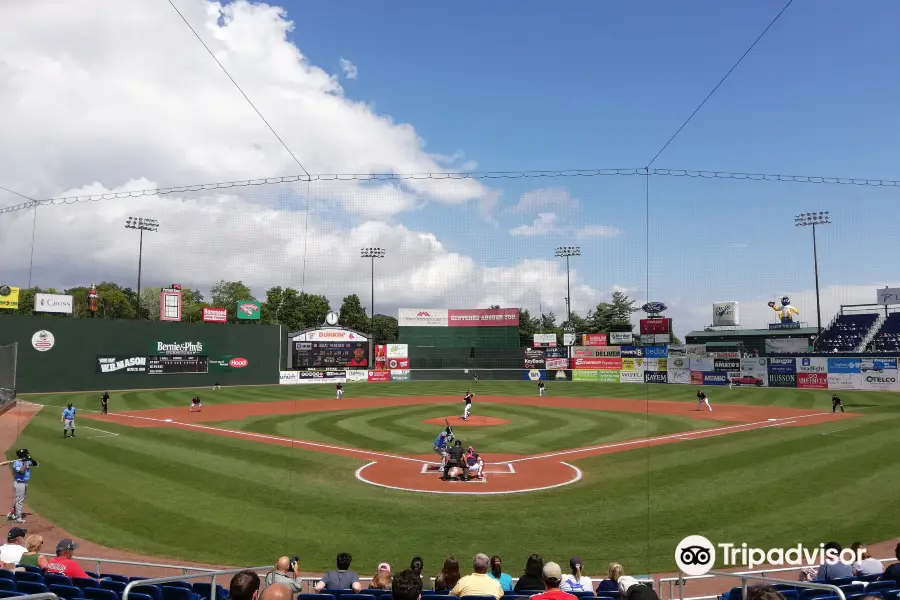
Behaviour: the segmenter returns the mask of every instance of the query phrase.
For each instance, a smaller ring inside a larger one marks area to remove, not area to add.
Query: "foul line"
[[[862,424],[852,426],[843,428],[827,432],[822,432],[822,435],[828,435],[848,430],[860,427]]]
[[[112,432],[96,428],[85,426],[81,426],[78,428],[91,430],[100,432],[106,435],[96,436],[88,439],[96,439],[104,437],[117,436],[121,434],[114,432]]]

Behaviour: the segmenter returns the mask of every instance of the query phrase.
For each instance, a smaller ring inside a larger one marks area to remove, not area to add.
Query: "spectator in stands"
[[[49,560],[45,568],[45,572],[64,575],[70,578],[81,578],[90,579],[90,577],[72,557],[77,546],[73,540],[69,539],[63,539],[58,544],[56,550],[56,556]]]
[[[7,538],[7,543],[0,547],[0,563],[3,563],[4,568],[11,569],[15,568],[21,558],[27,551],[27,548],[21,543],[27,534],[27,530],[19,527],[13,527],[8,531]]]
[[[577,597],[560,589],[562,578],[562,574],[561,569],[557,563],[553,562],[548,562],[543,566],[542,573],[542,581],[545,592],[531,596],[531,600],[577,600]]]
[[[900,584],[900,562],[897,562],[888,566],[880,578],[881,581],[892,580]],[[895,556],[898,561],[900,561],[900,543],[898,543],[895,549]]]
[[[357,573],[349,570],[352,562],[352,556],[348,553],[339,553],[336,559],[336,563],[337,569],[326,572],[320,581],[316,584],[315,589],[318,593],[324,590],[341,590],[352,589],[354,593],[360,593],[362,588]]]
[[[385,589],[383,590],[391,589],[392,585],[392,577],[391,568],[388,563],[381,563],[378,567],[377,571],[370,584],[368,589]]]
[[[617,580],[618,586],[618,590],[622,596],[624,598],[629,592],[632,587],[640,585],[637,579],[633,577],[625,575],[621,575]]]
[[[446,557],[441,570],[435,578],[434,587],[434,592],[443,592],[454,589],[454,587],[461,578],[461,574],[459,562],[453,555]]]
[[[756,586],[751,586],[747,588],[747,596],[746,600],[784,600],[784,598],[774,587],[767,585],[758,585]]]
[[[403,571],[393,578],[391,588],[391,594],[392,600],[421,600],[422,587],[421,570],[422,562],[420,558],[418,557],[420,570],[410,569]],[[415,564],[415,558],[412,563]]]
[[[618,579],[624,575],[624,568],[619,563],[610,563],[608,567],[608,578],[601,580],[596,591],[598,595],[602,592],[613,592],[618,591],[619,588]]]
[[[258,574],[250,570],[244,570],[234,575],[231,581],[229,589],[229,600],[257,600],[261,583]]]
[[[834,580],[853,576],[851,566],[839,560],[832,560],[826,558],[816,571],[815,580],[829,582]],[[830,551],[839,555],[842,550],[842,546],[837,542],[832,541],[825,544],[824,550],[827,554]]]
[[[490,558],[490,571],[489,576],[499,582],[504,592],[513,592],[513,582],[511,576],[508,574],[503,572],[502,565],[502,561],[501,557],[495,555]]]
[[[419,556],[414,556],[410,564],[410,569],[414,574],[420,578],[422,573],[424,569],[424,564],[423,559]]]
[[[289,587],[296,594],[302,593],[302,581],[300,577],[299,565],[299,561],[292,564],[289,557],[284,556],[279,558],[275,565],[274,570],[265,576],[263,585],[264,589],[277,584],[282,584]]]
[[[565,592],[589,592],[593,591],[593,583],[590,577],[583,576],[582,569],[583,560],[579,557],[572,557],[570,560],[570,566],[571,574],[565,574],[562,579],[560,589]]]
[[[543,559],[537,554],[533,554],[527,560],[524,573],[519,579],[515,586],[514,591],[518,593],[524,591],[543,590],[543,583],[542,572],[544,563]]]
[[[19,559],[18,564],[25,566],[34,566],[45,569],[49,561],[46,557],[39,555],[43,545],[43,538],[39,535],[30,535],[25,538],[24,542],[27,552]]]
[[[260,600],[293,600],[296,596],[291,586],[285,584],[277,583],[276,584],[268,585],[259,596]]]
[[[485,554],[479,553],[474,557],[473,564],[473,574],[461,578],[456,584],[450,592],[450,595],[460,598],[471,595],[484,596],[492,596],[498,600],[505,594],[498,581],[495,580],[488,576],[490,561],[489,557]]]
[[[869,554],[865,545],[860,542],[855,542],[850,546],[855,555],[860,558],[851,567],[855,576],[880,575],[883,573],[884,569],[880,561],[874,558]]]
[[[640,583],[634,580],[634,584],[630,585],[625,593],[622,594],[621,599],[624,600],[660,600],[659,597],[652,586]]]

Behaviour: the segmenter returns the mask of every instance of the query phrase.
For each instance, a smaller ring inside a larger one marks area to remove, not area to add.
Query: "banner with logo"
[[[558,358],[569,359],[569,348],[564,346],[558,346],[560,347],[544,348],[545,357],[548,359],[560,359]]]
[[[623,345],[620,349],[620,353],[622,357],[636,358],[644,356],[644,348],[635,346]]]
[[[354,331],[337,328],[321,328],[297,335],[292,338],[293,341],[340,341],[367,342],[368,338],[364,335]]]
[[[717,302],[713,304],[713,326],[737,326],[739,323],[739,304],[735,301],[727,301],[723,302]]]
[[[538,381],[546,379],[546,372],[542,370],[536,369],[532,369],[523,371],[523,379],[530,381]]]
[[[412,371],[405,369],[399,370],[390,370],[390,382],[407,382],[412,380]]]
[[[201,317],[203,322],[218,323],[227,323],[227,309],[223,308],[207,307],[203,307]]]
[[[860,361],[860,368],[863,373],[870,372],[880,372],[888,370],[897,370],[898,364],[897,358],[879,358],[875,359],[871,358],[862,358]]]
[[[557,344],[557,335],[554,333],[550,333],[548,334],[534,334],[533,339],[533,347],[555,347]]]
[[[797,374],[794,372],[773,372],[770,370],[768,374],[768,381],[769,387],[780,387],[793,388],[797,387]]]
[[[704,377],[703,378],[704,373],[696,371],[691,371],[691,385],[703,385]]]
[[[348,383],[353,383],[366,382],[368,379],[368,372],[365,370],[346,370],[346,378]]]
[[[610,370],[604,370],[602,371],[598,371],[598,381],[604,383],[620,383],[620,371]]]
[[[596,382],[600,381],[600,375],[601,371],[593,370],[572,370],[572,381],[579,382]],[[615,381],[618,382],[618,373]]]
[[[796,359],[792,357],[791,358],[771,357],[768,360],[768,372],[771,374],[795,374],[797,370],[796,367]]]
[[[376,370],[387,370],[387,345],[376,345],[375,348],[375,358],[374,356]]]
[[[668,383],[668,373],[665,371],[644,371],[644,383],[653,384],[664,384]]]
[[[386,356],[388,359],[393,358],[409,358],[408,345],[406,344],[388,344],[386,347]]]
[[[900,385],[898,385],[898,374],[896,370],[891,371],[871,373],[869,372],[862,374],[862,389],[866,390],[881,391],[895,391],[900,390]]]
[[[545,358],[545,368],[549,370],[554,369],[561,369],[565,370],[569,369],[569,359],[565,358]]]
[[[591,347],[587,346],[573,346],[571,349],[571,358],[578,358],[611,357],[617,357],[621,356],[621,349],[617,347],[603,347],[595,346]]]
[[[595,334],[582,334],[582,346],[608,346],[607,334],[603,333],[597,333]]]
[[[637,371],[636,360],[638,359],[632,358],[621,358],[622,364],[621,370],[628,371]],[[641,365],[644,365],[642,360]],[[643,370],[643,366],[642,366],[641,370]]]
[[[715,370],[714,365],[714,361],[715,359],[707,357],[692,357],[690,360],[690,367],[691,371],[700,372],[711,372]]]
[[[797,388],[806,389],[828,389],[828,377],[827,373],[805,372],[801,372],[796,375]]]
[[[527,346],[524,350],[524,367],[527,369],[541,369],[545,368],[546,362],[544,351],[539,348],[528,348]]]
[[[740,352],[734,350],[732,351],[720,351],[708,352],[709,356],[713,358],[726,359],[733,359],[741,357]]]
[[[367,382],[389,382],[391,379],[391,371],[367,371]]]
[[[249,367],[249,360],[243,357],[227,356],[222,357],[208,358],[207,363],[208,372],[229,372],[238,369]]]
[[[610,332],[608,338],[610,344],[615,345],[624,345],[631,344],[633,340],[633,333],[629,332]]]
[[[626,371],[622,370],[624,371],[620,371],[620,376],[619,383],[644,383],[644,375],[643,371]]]
[[[19,306],[20,288],[16,287],[9,287],[8,293],[2,294],[6,291],[5,286],[0,286],[0,310],[18,310]]]
[[[546,379],[559,382],[572,380],[573,371],[566,369],[548,370],[546,372]]]
[[[674,357],[674,358],[670,356],[666,361],[667,363],[667,370],[671,371],[676,370],[685,370],[690,371],[690,359],[682,357]]]
[[[238,320],[260,320],[261,316],[261,307],[259,302],[254,300],[238,300],[236,304],[236,315]]]
[[[739,373],[741,370],[741,360],[736,358],[731,359],[713,358],[713,370],[716,371],[735,372]]]
[[[740,359],[740,374],[743,376],[750,376],[759,378],[765,381],[768,370],[767,367],[767,359],[763,358],[746,358],[744,359]]]
[[[828,389],[837,390],[855,390],[862,389],[862,373],[827,373],[827,381]]]
[[[571,346],[575,345],[576,339],[576,334],[568,332],[563,332],[563,346]]]
[[[147,357],[131,357],[109,356],[97,356],[97,372],[102,374],[111,373],[147,373]]]
[[[646,346],[643,349],[645,358],[667,358],[668,354],[668,347],[664,345],[659,345],[657,346]]]
[[[386,365],[389,370],[408,370],[410,367],[410,358],[387,358]]]
[[[828,358],[828,373],[861,373],[861,360],[853,358]]]
[[[668,345],[668,358],[683,357],[688,357],[687,348],[683,345]]]
[[[288,385],[307,384],[334,384],[347,382],[347,371],[280,371],[280,384]]]
[[[673,384],[692,384],[692,375],[690,370],[680,368],[678,369],[669,369],[668,374],[668,383]]]
[[[634,369],[638,371],[642,371],[647,370],[648,364],[648,359],[642,358],[635,358],[634,361]],[[658,365],[658,359],[649,359],[656,361],[651,364]]]
[[[614,357],[591,357],[589,358],[575,358],[571,359],[571,368],[574,370],[582,369],[595,370],[620,370],[622,367],[622,359]]]
[[[765,341],[765,350],[767,354],[788,354],[803,353],[810,350],[808,338],[767,338]]]
[[[671,334],[671,319],[667,318],[647,318],[639,320],[639,329],[641,335]]]
[[[398,327],[449,327],[449,313],[448,309],[428,309],[400,308],[398,312]]]
[[[702,385],[711,385],[724,386],[729,384],[729,377],[727,372],[702,372]]]
[[[73,297],[69,295],[35,293],[34,312],[62,314],[72,314],[73,310]]]
[[[519,308],[502,308],[500,309],[450,309],[447,311],[448,315],[448,325],[451,327],[518,327],[520,318]]]
[[[828,370],[828,358],[812,357],[802,357],[796,359],[797,371],[799,373],[823,373],[827,374]]]
[[[684,347],[689,358],[704,358],[708,357],[708,355],[705,344],[685,344]]]
[[[668,370],[667,359],[661,358],[644,358],[643,361],[643,367],[645,371],[657,371],[659,372]]]

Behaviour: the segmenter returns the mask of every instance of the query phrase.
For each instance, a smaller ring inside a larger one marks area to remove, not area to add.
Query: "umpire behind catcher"
[[[456,440],[454,444],[448,451],[448,459],[444,467],[442,480],[449,480],[449,470],[454,467],[459,467],[462,471],[461,479],[468,480],[467,466],[464,457],[464,452],[461,440]]]
[[[13,483],[14,491],[13,495],[15,504],[13,510],[6,516],[10,520],[14,520],[18,523],[24,523],[23,512],[23,508],[27,493],[27,485],[30,479],[30,470],[32,466],[38,466],[38,462],[31,458],[29,451],[23,448],[16,451],[17,460],[11,461],[7,460],[0,463],[0,467],[12,464],[14,478]]]

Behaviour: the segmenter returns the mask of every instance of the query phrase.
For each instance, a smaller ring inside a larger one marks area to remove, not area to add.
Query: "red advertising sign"
[[[650,335],[667,334],[671,333],[671,319],[667,318],[649,318],[640,320],[640,335]]]
[[[206,322],[223,323],[227,322],[227,310],[224,308],[202,308],[202,321]]]
[[[409,358],[387,358],[387,368],[390,370],[406,370],[410,369],[410,362]]]
[[[691,373],[691,385],[703,385],[703,372],[693,371]]]
[[[622,366],[622,359],[619,357],[591,357],[587,358],[571,358],[571,369],[607,370],[621,370]]]
[[[818,389],[828,389],[828,374],[824,373],[797,373],[796,378],[797,388]]]
[[[368,382],[390,382],[390,371],[368,371]]]
[[[376,370],[387,370],[387,357],[386,359],[387,351],[387,345],[375,345],[375,366]]]
[[[583,337],[582,346],[608,346],[607,334],[603,333],[601,334],[584,334]]]
[[[507,309],[448,309],[448,325],[451,327],[483,327],[488,326],[519,327],[519,309],[509,308]]]

